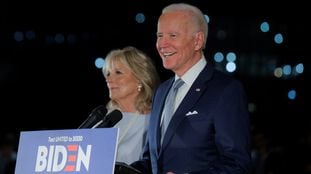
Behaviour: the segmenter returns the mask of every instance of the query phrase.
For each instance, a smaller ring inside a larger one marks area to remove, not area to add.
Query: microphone
[[[108,128],[112,127],[122,119],[122,113],[118,110],[114,110],[111,112],[102,119],[101,122],[94,126],[93,128]]]
[[[78,129],[85,128],[92,128],[92,126],[98,122],[105,117],[105,116],[107,112],[107,110],[105,106],[101,105],[92,110],[91,114],[89,116],[78,128]]]

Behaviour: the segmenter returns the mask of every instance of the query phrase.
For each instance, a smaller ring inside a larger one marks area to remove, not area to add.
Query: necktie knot
[[[178,90],[178,88],[180,88],[184,83],[184,81],[183,80],[179,78],[180,79],[178,79],[174,82],[173,87],[174,90]]]

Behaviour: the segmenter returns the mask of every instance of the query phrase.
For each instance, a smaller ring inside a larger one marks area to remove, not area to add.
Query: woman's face
[[[120,104],[123,103],[128,103],[128,102],[132,104],[135,103],[136,100],[139,93],[138,90],[138,84],[139,82],[130,69],[121,62],[117,61],[113,63],[113,64],[107,72],[106,76],[106,80],[109,91],[109,97],[113,100]]]

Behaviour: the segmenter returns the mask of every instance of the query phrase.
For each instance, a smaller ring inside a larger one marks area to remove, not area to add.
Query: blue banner
[[[30,174],[63,173],[61,174],[69,173],[86,174],[84,173],[99,174],[113,174],[115,161],[118,133],[118,128],[98,128],[96,129],[81,129],[59,130],[28,131],[21,132],[18,150],[15,174]]]

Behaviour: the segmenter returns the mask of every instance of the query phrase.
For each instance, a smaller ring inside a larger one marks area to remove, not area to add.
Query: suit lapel
[[[205,66],[203,70],[199,75],[192,85],[187,94],[177,109],[167,129],[160,153],[160,156],[163,150],[168,144],[170,140],[175,132],[178,126],[185,117],[185,114],[193,108],[197,102],[204,92],[207,87],[207,82],[211,77],[213,73],[213,69],[210,67]]]

